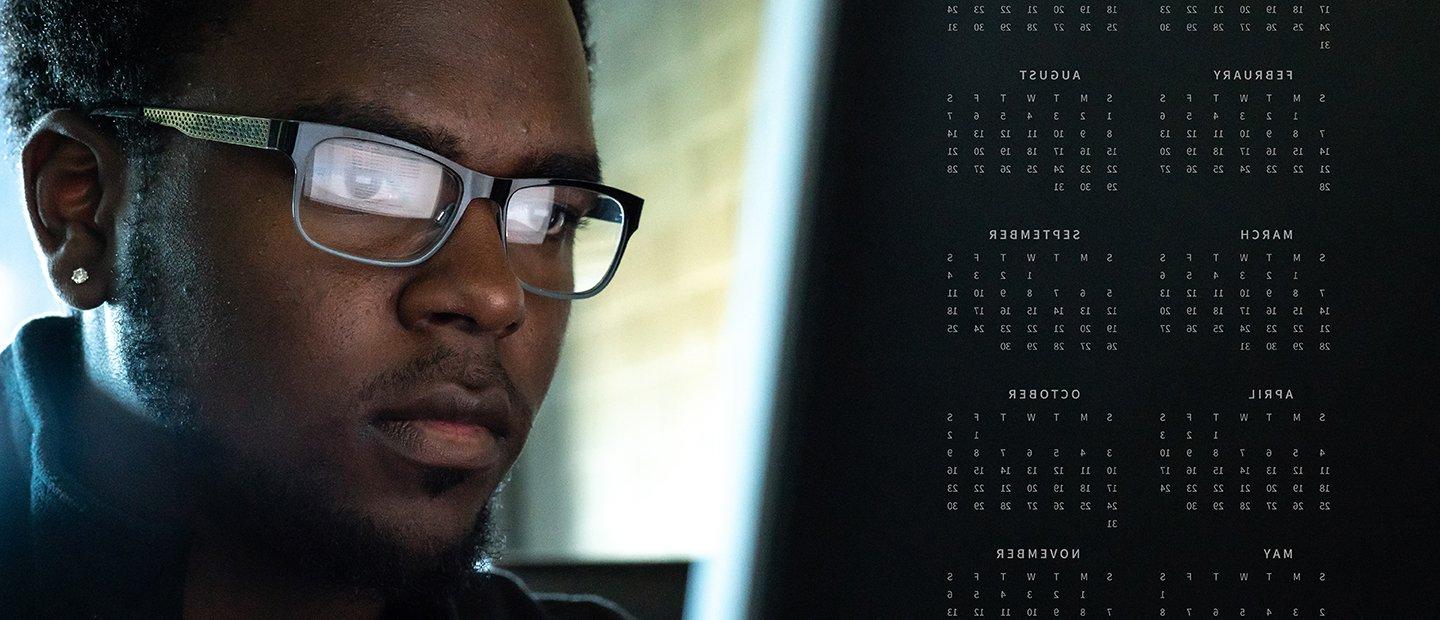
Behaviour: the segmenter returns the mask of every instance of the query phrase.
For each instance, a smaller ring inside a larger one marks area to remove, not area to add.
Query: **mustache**
[[[379,401],[417,385],[444,383],[454,383],[475,391],[497,385],[505,391],[512,405],[520,408],[526,413],[530,413],[530,406],[497,357],[476,352],[462,353],[450,347],[441,347],[428,354],[410,361],[399,367],[373,378],[362,387],[358,398],[363,404]]]

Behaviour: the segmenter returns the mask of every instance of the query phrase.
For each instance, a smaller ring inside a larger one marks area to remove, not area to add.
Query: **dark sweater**
[[[43,317],[27,323],[0,356],[0,618],[53,617],[118,617],[171,618],[181,616],[185,541],[177,529],[143,522],[105,504],[65,471],[58,447],[65,445],[59,436],[70,407],[67,400],[80,370],[79,321],[72,317]],[[390,615],[411,618],[592,619],[628,618],[624,612],[598,597],[531,594],[512,574],[499,571],[475,572],[460,593],[446,598],[392,603]]]

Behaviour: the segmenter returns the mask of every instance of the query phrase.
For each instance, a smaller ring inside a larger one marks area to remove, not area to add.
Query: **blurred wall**
[[[723,391],[718,351],[727,289],[735,276],[731,270],[762,4],[761,0],[592,0],[595,122],[607,182],[645,197],[645,212],[615,280],[600,296],[574,303],[565,359],[505,495],[502,514],[512,558],[626,559],[703,557],[713,549],[720,523],[734,517],[712,490],[737,473],[738,448],[730,444],[728,397]]]

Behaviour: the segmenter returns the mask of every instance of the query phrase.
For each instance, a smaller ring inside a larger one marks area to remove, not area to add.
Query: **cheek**
[[[365,283],[349,283],[330,278],[315,282],[295,273],[276,273],[272,277],[253,280],[251,286],[234,290],[249,300],[239,304],[223,336],[222,355],[237,381],[231,388],[250,394],[259,411],[252,409],[246,415],[261,414],[263,410],[272,410],[313,423],[326,423],[326,418],[341,419],[355,416],[348,410],[364,379],[383,370],[386,323],[376,304],[384,295],[355,295]]]
[[[201,409],[209,423],[226,435],[238,450],[254,460],[304,472],[300,478],[327,479],[336,492],[365,486],[370,462],[357,456],[365,453],[365,409],[358,397],[367,380],[383,372],[387,360],[382,317],[370,305],[377,296],[353,295],[362,284],[333,283],[329,286],[293,276],[289,279],[270,278],[269,285],[249,288],[253,301],[236,317],[234,337],[221,337],[231,345],[210,377],[227,377],[209,388],[209,403]]]

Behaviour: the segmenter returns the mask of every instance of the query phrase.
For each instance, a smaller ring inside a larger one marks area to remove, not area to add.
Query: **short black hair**
[[[223,30],[228,19],[242,3],[238,0],[0,0],[0,50],[4,87],[0,97],[3,114],[16,141],[30,131],[36,121],[51,110],[65,108],[88,111],[100,106],[154,101],[176,78],[180,59],[203,48],[207,34]],[[578,25],[588,63],[593,57],[588,37],[589,17],[585,0],[568,0]]]

